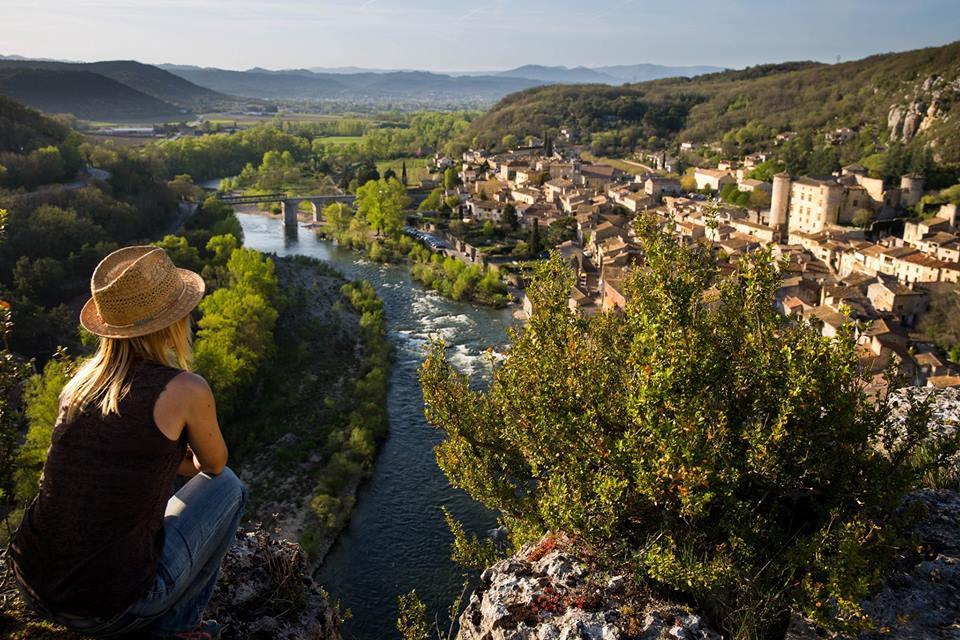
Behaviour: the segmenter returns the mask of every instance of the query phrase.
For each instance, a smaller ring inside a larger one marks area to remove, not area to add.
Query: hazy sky
[[[335,0],[280,0],[255,2],[248,0],[0,0],[0,53],[77,60],[134,59],[151,63],[167,62],[238,69],[260,66],[270,68],[354,66],[446,70],[504,69],[530,63],[597,66],[607,64],[651,63],[683,65],[699,64],[738,67],[766,62],[803,59],[828,61],[853,59],[874,53],[940,45],[960,38],[960,0],[582,0]]]

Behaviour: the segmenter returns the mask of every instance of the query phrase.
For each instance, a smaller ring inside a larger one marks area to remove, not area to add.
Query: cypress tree
[[[542,251],[542,244],[540,236],[539,223],[538,219],[534,217],[533,225],[530,234],[528,245],[529,253],[531,257],[538,257]]]

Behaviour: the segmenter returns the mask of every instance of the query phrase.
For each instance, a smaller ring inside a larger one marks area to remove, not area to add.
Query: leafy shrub
[[[707,250],[684,246],[646,220],[637,225],[645,250],[644,264],[629,277],[627,306],[623,314],[605,313],[582,320],[566,307],[572,276],[557,256],[542,266],[529,294],[535,312],[526,326],[512,333],[508,359],[495,371],[489,390],[476,390],[448,364],[442,343],[434,344],[421,372],[428,419],[447,435],[436,449],[437,460],[453,484],[499,513],[517,546],[550,531],[565,531],[594,546],[604,562],[621,564],[665,591],[679,591],[701,603],[733,638],[761,637],[783,623],[790,609],[797,609],[832,628],[853,629],[867,624],[857,602],[878,584],[889,559],[902,546],[894,513],[906,491],[916,484],[930,464],[943,464],[945,452],[919,457],[913,454],[927,432],[925,416],[918,410],[907,420],[910,437],[893,439],[885,432],[886,398],[873,402],[864,393],[852,327],[831,340],[801,324],[785,323],[772,304],[781,278],[771,254],[761,251],[741,261],[731,275],[721,278]]]

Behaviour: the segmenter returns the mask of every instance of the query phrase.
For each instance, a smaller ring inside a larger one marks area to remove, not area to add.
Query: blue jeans
[[[123,612],[109,619],[93,619],[60,614],[46,610],[42,605],[34,607],[52,619],[78,632],[99,637],[112,637],[136,632],[140,635],[162,636],[195,629],[200,623],[202,614],[212,595],[221,563],[235,536],[247,497],[246,488],[228,467],[221,474],[214,476],[202,473],[191,479],[168,501],[164,520],[165,540],[153,585],[145,595]],[[26,598],[31,605],[39,604]]]

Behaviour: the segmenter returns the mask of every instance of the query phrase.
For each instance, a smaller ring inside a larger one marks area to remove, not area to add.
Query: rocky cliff
[[[222,640],[339,640],[337,611],[331,606],[326,591],[313,580],[304,554],[298,545],[258,527],[248,531],[240,531],[223,564],[213,599],[205,615],[225,625]]]
[[[699,615],[680,605],[659,600],[640,590],[627,577],[596,571],[577,555],[564,537],[549,535],[538,543],[525,545],[515,556],[497,563],[483,572],[480,584],[471,597],[460,619],[459,640],[652,640],[666,637],[688,640],[720,640],[720,636]]]

